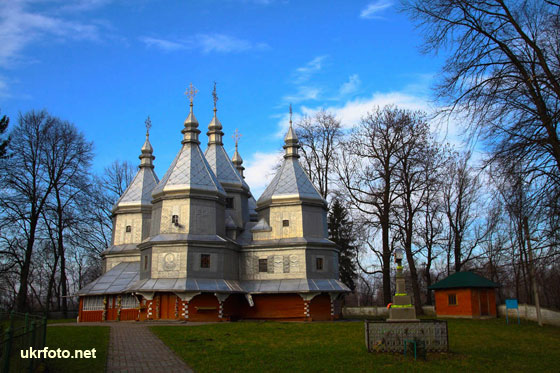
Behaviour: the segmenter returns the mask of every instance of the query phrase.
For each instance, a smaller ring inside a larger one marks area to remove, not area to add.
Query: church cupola
[[[281,166],[272,180],[258,200],[256,210],[259,215],[259,220],[264,218],[273,230],[269,233],[255,235],[253,239],[273,239],[307,237],[327,238],[326,218],[327,204],[313,184],[299,162],[298,150],[300,146],[298,139],[292,125],[292,112],[290,104],[290,125],[284,140],[285,155]]]
[[[192,82],[185,94],[190,98],[190,111],[188,116],[184,122],[184,129],[180,132],[182,132],[183,136],[182,144],[191,143],[200,144],[198,137],[201,131],[197,128],[199,124],[193,112],[193,99],[197,92],[196,88],[193,87]]]
[[[141,162],[139,166],[141,168],[147,167],[154,169],[153,161],[155,158],[153,155],[153,149],[150,143],[149,138],[149,131],[151,127],[151,120],[149,116],[148,116],[145,122],[146,126],[146,139],[144,144],[141,149],[141,154],[139,158]]]
[[[159,181],[153,170],[154,168],[153,161],[155,158],[153,155],[153,149],[149,139],[149,131],[152,125],[150,117],[148,116],[145,122],[146,128],[146,139],[141,149],[139,170],[130,184],[114,206],[113,211],[116,215],[121,208],[130,207],[151,206],[151,193]]]
[[[222,138],[224,134],[222,131],[222,126],[217,116],[217,105],[218,97],[216,91],[216,84],[214,81],[214,86],[212,94],[213,98],[214,106],[213,110],[214,114],[212,119],[209,125],[207,134],[209,139],[208,145],[214,144],[219,145],[223,145]]]
[[[241,136],[239,133],[237,129],[236,130],[234,134],[235,146],[235,150],[234,154],[232,158],[232,162],[239,173],[241,177],[245,178],[243,172],[245,168],[241,165],[243,164],[243,160],[240,155],[238,151],[238,141]]]
[[[284,139],[285,145],[282,147],[285,149],[285,153],[284,158],[299,158],[298,149],[300,148],[299,141],[294,130],[292,126],[292,108],[290,104],[289,111],[290,116],[289,123],[289,128],[287,133]]]
[[[215,82],[212,94],[214,105],[214,115],[208,127],[208,147],[205,152],[205,157],[215,175],[227,194],[226,201],[226,216],[230,216],[237,229],[241,230],[250,219],[248,204],[248,199],[250,195],[249,187],[230,159],[224,148],[222,140],[223,140],[222,124],[217,117],[217,105],[218,97],[216,91],[216,84]],[[230,228],[232,227],[231,222],[229,222]]]

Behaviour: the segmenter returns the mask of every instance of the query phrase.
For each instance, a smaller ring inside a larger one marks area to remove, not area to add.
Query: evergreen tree
[[[356,248],[353,244],[352,233],[352,222],[348,216],[348,212],[336,197],[332,203],[328,218],[329,239],[337,244],[339,251],[339,264],[340,280],[345,284],[353,291],[355,288],[354,280],[357,276],[356,261]]]
[[[5,157],[7,152],[7,147],[9,142],[9,138],[3,139],[2,140],[2,135],[4,134],[7,129],[9,123],[9,119],[5,114],[4,116],[0,118],[0,159]]]

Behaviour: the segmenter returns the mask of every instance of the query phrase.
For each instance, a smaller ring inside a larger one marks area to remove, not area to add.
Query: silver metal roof
[[[290,196],[308,199],[312,199],[321,201],[325,201],[311,182],[309,178],[295,157],[285,158],[280,169],[257,201],[257,205],[260,205],[270,200],[275,197],[286,197]]]
[[[237,281],[233,280],[215,279],[203,279],[181,278],[173,278],[171,279],[147,279],[138,281],[129,287],[128,291],[142,291],[146,292],[159,291],[169,291],[184,292],[188,291],[213,292],[224,292],[228,293],[237,292],[244,292]]]
[[[128,288],[139,279],[139,272],[140,262],[124,262],[117,265],[89,284],[79,290],[78,295],[85,295],[114,294],[121,293],[126,293]]]
[[[214,143],[209,145],[205,152],[205,157],[220,183],[226,183],[231,184],[248,189],[247,185],[237,171],[222,145]]]
[[[120,245],[113,245],[101,253],[103,255],[107,254],[120,253],[128,252],[137,250],[137,244],[122,244]]]
[[[220,184],[198,145],[192,141],[184,144],[159,184],[153,189],[153,194],[168,190],[195,189],[210,191],[214,191],[225,195],[225,192]]]
[[[351,290],[343,283],[334,279],[287,279],[285,280],[261,280],[241,281],[241,285],[245,292],[254,294],[259,293],[269,293],[316,292],[348,292]]]
[[[152,192],[158,183],[159,181],[153,169],[148,167],[141,167],[138,171],[133,180],[115,205],[115,207],[134,205],[150,205],[152,200],[151,196]]]

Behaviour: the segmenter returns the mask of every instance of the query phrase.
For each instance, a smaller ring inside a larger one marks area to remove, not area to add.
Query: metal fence
[[[38,350],[44,348],[46,341],[46,333],[47,321],[45,317],[27,314],[12,312],[9,313],[0,311],[0,372],[33,372],[42,359],[28,358],[22,358],[22,351],[25,352],[31,348]]]
[[[404,351],[404,340],[411,340],[424,341],[427,352],[444,352],[448,351],[448,332],[447,321],[439,320],[421,320],[417,322],[390,322],[365,320],[365,329],[366,345],[369,352],[389,352],[400,353]]]

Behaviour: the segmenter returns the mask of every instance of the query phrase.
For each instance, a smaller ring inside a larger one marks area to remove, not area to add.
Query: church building
[[[200,147],[199,124],[193,112],[193,99],[195,91],[191,85],[189,92],[190,112],[183,125],[180,149],[161,181],[155,173],[153,150],[149,140],[149,118],[147,122],[146,140],[141,149],[139,170],[133,180],[113,208],[112,245],[102,253],[103,274],[79,291],[79,322],[114,320],[164,320],[213,321],[245,319],[306,320],[330,320],[338,317],[334,300],[350,290],[339,280],[338,251],[335,244],[327,238],[327,205],[299,163],[299,143],[291,123],[284,140],[285,153],[282,165],[271,182],[256,202],[243,176],[244,166],[236,144],[232,159],[227,155],[222,142],[222,125],[218,119],[216,105],[217,97],[214,90],[214,115],[208,126],[208,145],[204,153]]]

